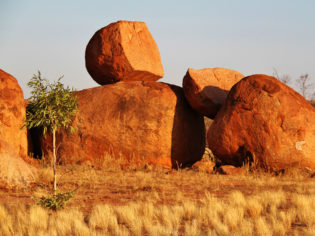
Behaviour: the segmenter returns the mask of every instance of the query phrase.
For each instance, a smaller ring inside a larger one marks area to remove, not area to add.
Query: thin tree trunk
[[[53,194],[56,195],[56,184],[57,186],[56,181],[56,143],[55,145],[56,141],[55,134],[55,129],[53,129],[53,171],[54,179]]]

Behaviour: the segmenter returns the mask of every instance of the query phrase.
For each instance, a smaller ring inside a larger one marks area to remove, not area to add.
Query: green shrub
[[[36,204],[48,209],[54,210],[63,209],[69,200],[73,198],[75,193],[74,191],[70,191],[72,192],[68,192],[62,193],[54,194],[51,196],[46,196],[48,197],[42,196],[40,199]]]

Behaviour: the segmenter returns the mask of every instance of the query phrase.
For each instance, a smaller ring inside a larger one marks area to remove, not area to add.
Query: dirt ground
[[[247,173],[237,176],[222,175],[193,169],[172,170],[160,168],[124,169],[108,170],[91,166],[68,165],[66,166],[58,166],[58,192],[66,192],[75,190],[75,196],[69,203],[67,207],[76,207],[88,214],[94,206],[99,204],[124,205],[141,200],[155,199],[156,204],[174,204],[184,199],[193,200],[197,202],[204,197],[206,192],[220,198],[224,198],[232,192],[236,190],[241,192],[246,196],[254,195],[266,190],[281,190],[288,194],[293,193],[298,191],[302,194],[307,194],[315,192],[315,182],[313,177],[313,173],[306,171],[293,172],[278,176],[268,173]],[[51,194],[52,190],[53,178],[51,168],[39,168],[36,178],[36,182],[27,187],[18,189],[8,189],[4,186],[0,187],[0,202],[7,204],[21,204],[32,205],[40,196]]]

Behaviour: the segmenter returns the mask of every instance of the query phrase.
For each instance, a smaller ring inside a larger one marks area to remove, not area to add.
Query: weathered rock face
[[[223,104],[227,96],[229,91],[233,85],[240,81],[244,76],[240,73],[229,69],[219,68],[212,68],[197,70],[189,68],[183,80],[183,87],[185,95],[192,108],[198,112],[212,119],[216,116],[217,113]]]
[[[0,139],[0,184],[9,187],[24,187],[30,183],[34,181],[33,171],[33,167],[30,166],[20,158],[16,152],[12,149],[8,143]]]
[[[114,83],[120,81],[155,81],[164,76],[164,73],[158,48],[154,40],[145,23],[143,22],[117,21],[97,31],[90,40],[86,48],[85,57],[87,71],[96,82],[102,85]]]
[[[246,158],[251,159],[260,166],[265,168],[269,168],[274,170],[292,167],[315,167],[315,109],[302,96],[273,77],[264,75],[253,75],[243,79],[232,88],[224,105],[217,115],[208,132],[207,138],[209,147],[217,157],[225,164],[240,166]]]
[[[10,144],[10,145],[18,154],[24,158],[27,156],[27,132],[26,128],[21,129],[22,126],[26,117],[26,109],[24,101],[23,92],[19,85],[17,81],[14,77],[0,69],[0,135],[1,139]]]
[[[77,92],[79,108],[73,123],[76,132],[72,134],[62,131],[57,134],[57,143],[61,143],[58,149],[58,157],[60,161],[65,163],[74,162],[88,162],[96,164],[101,163],[105,153],[110,153],[118,157],[121,153],[124,158],[130,159],[139,164],[143,163],[158,164],[175,167],[190,164],[201,159],[205,146],[205,131],[203,117],[191,109],[184,96],[183,92],[180,87],[157,82],[145,82],[135,81],[133,82],[122,82],[111,85],[102,86],[84,90]],[[51,136],[43,141],[43,150],[46,155],[51,153]]]

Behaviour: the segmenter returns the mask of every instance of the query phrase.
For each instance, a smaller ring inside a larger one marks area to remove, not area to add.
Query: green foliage
[[[75,130],[70,125],[74,115],[76,113],[78,104],[77,98],[69,88],[64,86],[60,81],[62,78],[61,76],[55,83],[51,83],[46,79],[42,78],[39,70],[38,74],[33,76],[33,78],[29,81],[28,86],[33,89],[32,92],[31,101],[27,108],[26,120],[24,125],[29,129],[35,127],[43,127],[44,136],[49,128],[53,135],[53,163],[54,185],[53,189],[54,193],[53,198],[43,198],[41,203],[50,207],[58,207],[60,203],[62,206],[65,199],[59,197],[64,195],[56,195],[57,184],[56,179],[56,132],[60,127],[64,127],[66,129],[70,126],[70,131]]]
[[[76,95],[75,97],[72,91],[67,87],[65,88],[61,81],[62,77],[53,83],[49,83],[47,79],[42,78],[39,70],[37,75],[34,74],[33,78],[28,82],[28,86],[33,89],[31,93],[32,95],[30,98],[30,103],[27,107],[27,117],[26,121],[24,125],[28,128],[39,127],[43,127],[44,135],[46,134],[47,129],[56,130],[61,127],[70,128],[72,132],[74,128],[70,126],[73,116],[76,113],[78,104]]]
[[[61,193],[57,194],[53,194],[53,195],[48,197],[42,196],[38,202],[36,204],[48,209],[55,210],[63,209],[69,200],[73,198],[75,193],[76,192],[73,191],[69,192]]]

